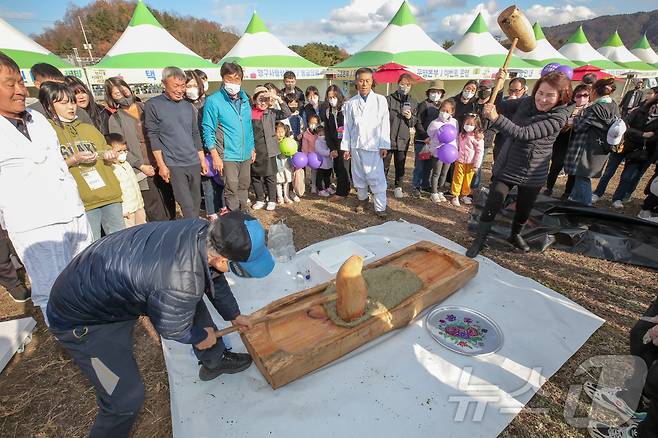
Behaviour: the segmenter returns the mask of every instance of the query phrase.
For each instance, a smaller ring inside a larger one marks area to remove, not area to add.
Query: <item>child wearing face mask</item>
[[[312,152],[316,152],[316,142],[317,138],[316,129],[320,126],[319,117],[315,115],[311,115],[308,120],[309,124],[302,137],[301,151],[307,154]],[[317,171],[307,166],[306,171],[306,175],[310,174],[311,190],[313,194],[317,193],[316,182]]]
[[[463,124],[457,140],[458,150],[458,158],[454,165],[451,192],[453,196],[452,204],[456,206],[460,206],[460,199],[464,204],[468,205],[472,203],[468,196],[471,192],[471,181],[482,163],[484,154],[484,138],[480,118],[476,115],[470,114],[465,116]]]
[[[450,98],[443,101],[439,109],[439,115],[437,119],[430,123],[427,132],[429,139],[430,150],[432,155],[432,167],[430,179],[431,183],[431,189],[432,193],[430,197],[431,201],[435,203],[445,202],[446,199],[441,190],[445,184],[450,164],[447,164],[436,158],[435,151],[441,145],[437,138],[438,133],[441,127],[447,124],[453,125],[458,130],[458,123],[454,116],[455,110],[455,103],[454,99]]]
[[[277,191],[277,203],[280,205],[293,203],[294,201],[290,199],[289,192],[289,188],[290,184],[293,180],[293,169],[290,163],[290,160],[282,154],[279,154],[276,159],[277,161],[276,187]],[[275,132],[278,143],[290,134],[290,130],[288,126],[282,122],[278,121],[275,124]]]
[[[315,115],[319,117],[320,111],[320,104],[319,91],[316,87],[311,85],[306,89],[305,93],[306,103],[301,111],[304,123],[308,126],[310,116]]]
[[[318,195],[324,197],[328,197],[334,194],[335,192],[331,187],[331,176],[333,165],[333,159],[331,156],[331,152],[325,140],[325,132],[323,127],[319,126],[316,130],[316,137],[315,147],[316,153],[322,158],[322,163],[319,169],[317,169],[315,184],[318,190]]]
[[[122,194],[122,207],[124,220],[126,228],[146,223],[146,216],[144,208],[144,202],[142,197],[138,179],[133,168],[127,161],[127,144],[123,137],[119,134],[113,134],[106,135],[107,143],[118,156],[116,163],[112,164],[112,169],[120,185]]]

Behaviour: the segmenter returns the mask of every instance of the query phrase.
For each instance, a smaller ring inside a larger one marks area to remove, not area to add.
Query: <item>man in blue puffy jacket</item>
[[[251,182],[250,168],[255,158],[254,138],[251,115],[252,111],[248,95],[240,89],[243,76],[243,69],[236,63],[223,63],[220,72],[223,84],[220,90],[207,98],[204,106],[202,126],[204,145],[213,158],[213,166],[223,176],[225,185],[224,194],[227,208],[232,211],[247,208],[248,198],[248,189]]]
[[[201,365],[199,376],[202,381],[210,380],[224,373],[235,373],[248,369],[252,358],[247,354],[233,353],[225,348],[221,338],[215,336],[215,326],[203,300],[204,294],[223,318],[246,331],[252,324],[247,316],[242,315],[223,273],[230,271],[241,277],[264,277],[272,271],[275,262],[265,245],[265,231],[256,219],[242,212],[229,212],[212,223],[199,219],[149,223],[110,235],[96,242],[78,255],[58,277],[51,291],[47,312],[51,331],[96,388],[99,412],[91,432],[90,437],[127,437],[144,401],[144,387],[132,352],[134,324],[140,315],[147,315],[161,337],[192,345]]]

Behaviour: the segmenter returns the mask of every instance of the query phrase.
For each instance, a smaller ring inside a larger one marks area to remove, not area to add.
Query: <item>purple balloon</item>
[[[458,151],[457,147],[452,144],[443,144],[437,148],[435,153],[437,158],[444,163],[448,164],[452,163],[457,160],[458,156]]]
[[[308,157],[306,153],[302,152],[297,152],[292,156],[291,161],[294,167],[298,169],[305,168],[308,163]]]
[[[560,65],[556,70],[555,68],[555,72],[561,72],[565,74],[571,81],[573,77],[573,68],[569,66],[565,65]]]
[[[457,138],[458,131],[453,125],[449,124],[444,124],[437,132],[436,138],[440,144],[444,144],[445,143],[449,143],[453,141]]]
[[[549,63],[544,66],[541,72],[542,77],[549,73],[550,73],[558,69],[561,65],[562,64],[556,63]]]
[[[314,152],[310,152],[309,154],[308,152],[308,166],[312,168],[313,169],[319,169],[322,164],[322,159],[318,154]]]
[[[213,168],[212,158],[209,154],[205,154],[205,158],[208,168],[208,173],[204,176],[213,177],[219,174],[218,173],[217,170]]]

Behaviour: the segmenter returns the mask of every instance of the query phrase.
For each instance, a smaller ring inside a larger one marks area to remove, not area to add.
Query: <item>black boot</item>
[[[516,222],[513,222],[510,236],[508,240],[513,246],[519,249],[524,252],[529,252],[530,248],[526,241],[525,241],[521,235],[521,232],[525,224],[525,223],[521,224]]]
[[[213,379],[222,374],[234,374],[246,370],[252,364],[252,359],[249,354],[241,353],[233,353],[230,351],[225,349],[220,363],[214,368],[208,368],[204,365],[202,365],[199,371],[199,378],[203,381],[208,381]]]
[[[470,247],[466,250],[466,256],[470,258],[475,258],[483,248],[486,242],[487,237],[493,224],[493,221],[489,222],[480,221],[478,224],[476,236]]]

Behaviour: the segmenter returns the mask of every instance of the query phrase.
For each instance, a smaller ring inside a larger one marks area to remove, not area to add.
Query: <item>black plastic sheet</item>
[[[522,234],[533,251],[543,251],[550,247],[567,252],[580,254],[595,258],[654,268],[658,268],[658,224],[633,217],[567,201],[563,201],[540,194]],[[502,245],[512,247],[506,241],[509,235],[515,207],[516,192],[514,191],[507,196],[505,207],[497,216],[489,238],[489,244],[497,246]],[[469,228],[473,233],[486,199],[486,193],[478,192],[475,197],[475,207],[469,221]]]

